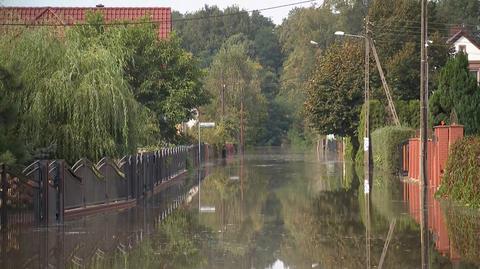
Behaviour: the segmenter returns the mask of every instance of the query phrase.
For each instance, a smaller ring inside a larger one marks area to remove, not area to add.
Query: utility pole
[[[421,71],[420,94],[421,109],[420,120],[420,156],[420,201],[421,215],[420,219],[421,225],[421,253],[422,269],[429,268],[428,259],[428,247],[429,242],[428,237],[428,213],[427,209],[428,201],[427,192],[428,188],[427,167],[426,163],[427,161],[427,128],[428,124],[427,119],[427,94],[426,90],[427,54],[426,50],[427,38],[427,25],[428,21],[427,12],[427,0],[421,0]]]
[[[365,110],[364,129],[364,178],[365,190],[370,190],[370,144],[370,137],[369,120],[370,122],[369,113],[369,88],[370,72],[369,68],[370,58],[370,43],[368,26],[369,22],[368,13],[365,18],[365,79],[364,84],[365,82],[364,97]]]
[[[391,115],[396,126],[400,126],[401,125],[396,111],[395,105],[392,98],[390,89],[386,80],[379,58],[375,45],[373,41],[374,40],[370,40],[370,46],[372,50],[381,79],[382,83],[384,89]]]
[[[226,86],[223,81],[223,78],[222,81],[222,87],[221,98],[222,114],[222,120],[224,120],[225,114],[225,90]]]
[[[240,113],[240,145],[241,153],[243,156],[244,150],[244,90],[242,86],[241,92],[241,96]]]

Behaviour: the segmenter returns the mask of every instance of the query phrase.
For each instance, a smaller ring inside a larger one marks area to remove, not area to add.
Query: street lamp
[[[369,116],[369,69],[370,49],[370,45],[369,38],[365,35],[361,35],[347,34],[342,31],[336,31],[335,34],[337,36],[344,36],[357,38],[361,38],[365,39],[365,76],[364,80],[365,86],[364,92],[365,104],[365,114],[364,137],[364,178],[364,191],[367,195],[370,191],[370,151],[370,147]],[[365,33],[368,33],[368,26],[365,30]]]
[[[362,35],[348,34],[342,31],[336,31],[334,34],[338,36],[344,36],[351,37],[362,38],[366,39],[366,37]]]
[[[310,39],[310,44],[317,46],[318,44],[318,42],[311,40]]]

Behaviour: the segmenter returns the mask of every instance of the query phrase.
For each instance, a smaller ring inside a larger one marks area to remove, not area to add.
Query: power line
[[[472,24],[466,24],[462,23],[458,24],[452,23],[434,22],[432,22],[428,21],[429,29],[432,27],[429,25],[444,26],[459,26],[472,27],[476,27],[480,25]],[[395,20],[395,22],[400,22],[415,23],[419,23],[419,21],[407,20],[401,19],[397,19],[399,20]]]
[[[10,23],[6,22],[0,23],[0,25],[7,26],[56,26],[54,27],[63,26],[68,26],[103,25],[110,26],[121,25],[119,26],[128,25],[135,25],[148,24],[165,23],[167,20],[150,20],[148,21],[119,21],[100,23],[88,23],[84,22],[78,23],[66,23],[56,24],[52,23],[36,24],[31,24],[24,22],[20,23],[14,22]],[[171,22],[193,21],[218,18],[230,16],[234,16],[247,13],[258,12],[276,9],[304,4],[311,3],[315,3],[321,0],[306,0],[292,3],[274,6],[259,9],[247,10],[243,10],[236,12],[219,14],[215,15],[195,17],[189,18],[184,18],[172,19]]]

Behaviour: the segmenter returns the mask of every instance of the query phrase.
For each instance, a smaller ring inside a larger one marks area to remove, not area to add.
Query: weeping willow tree
[[[102,44],[101,38],[92,34],[92,32],[102,30],[94,26],[86,26],[68,30],[63,38],[46,29],[23,32],[13,43],[5,43],[1,45],[2,61],[15,70],[26,90],[22,98],[21,120],[19,122],[19,130],[31,150],[48,149],[43,156],[34,156],[45,158],[64,158],[70,161],[83,157],[87,157],[96,160],[104,156],[119,156],[123,154],[134,152],[143,132],[141,131],[149,125],[149,112],[136,101],[123,76],[121,53],[113,53]]]

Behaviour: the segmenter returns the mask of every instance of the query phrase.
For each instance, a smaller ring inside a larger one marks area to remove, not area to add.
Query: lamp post
[[[370,153],[371,149],[370,144],[369,111],[369,70],[370,48],[370,41],[367,35],[368,33],[368,17],[366,23],[366,36],[362,35],[348,34],[342,31],[336,31],[335,35],[339,36],[343,36],[357,38],[361,38],[365,40],[365,62],[364,95],[365,111],[364,134],[364,141],[363,145],[364,153],[364,192],[369,194],[370,190],[370,171],[371,167],[370,158]]]

